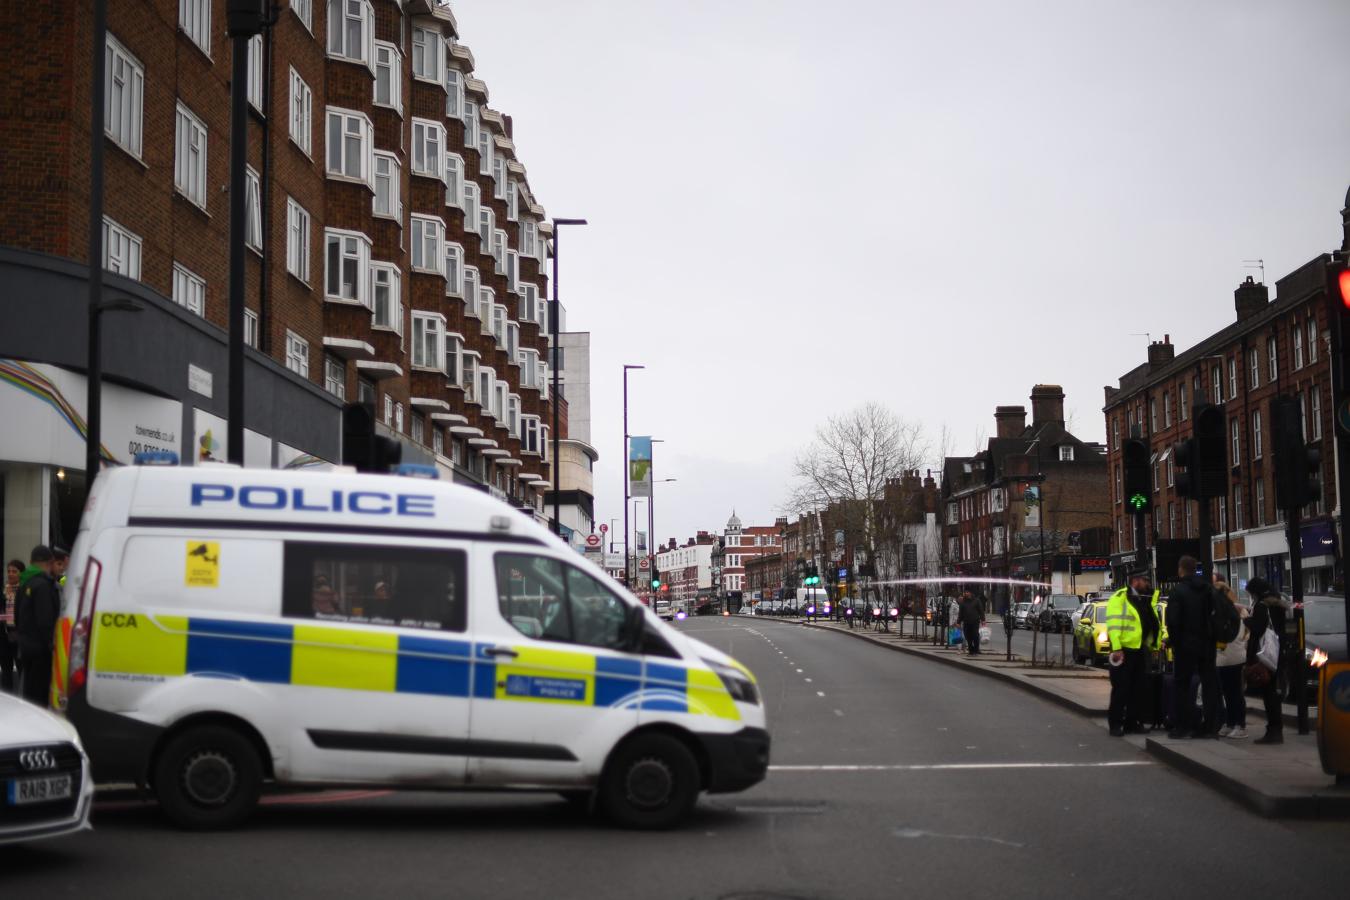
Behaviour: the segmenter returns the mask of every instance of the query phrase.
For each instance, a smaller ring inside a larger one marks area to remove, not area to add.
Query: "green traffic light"
[[[661,583],[658,579],[653,579],[651,582],[651,588],[655,589],[659,588]]]
[[[1148,499],[1144,494],[1136,493],[1131,496],[1128,500],[1129,506],[1137,512],[1146,510],[1148,503]]]

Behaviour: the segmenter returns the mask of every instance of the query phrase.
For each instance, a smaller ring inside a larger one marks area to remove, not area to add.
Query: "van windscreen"
[[[294,618],[458,632],[466,629],[466,555],[462,550],[297,542],[286,542],[284,554],[283,616]]]

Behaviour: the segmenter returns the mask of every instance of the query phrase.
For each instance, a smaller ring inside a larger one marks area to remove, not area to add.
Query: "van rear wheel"
[[[611,759],[602,776],[598,796],[599,806],[610,820],[623,827],[652,830],[670,828],[680,821],[695,804],[700,788],[698,765],[688,748],[679,740],[665,734],[649,733],[636,736],[620,746]]]
[[[255,807],[261,793],[262,767],[258,752],[251,741],[235,729],[218,725],[204,725],[187,730],[172,738],[158,758],[154,773],[154,789],[162,809],[169,820],[181,828],[192,830],[215,830],[236,827],[246,819]]]

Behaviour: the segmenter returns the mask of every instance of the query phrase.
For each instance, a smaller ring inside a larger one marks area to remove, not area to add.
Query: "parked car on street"
[[[1015,604],[1013,610],[1013,628],[1025,629],[1030,627],[1027,620],[1028,613],[1032,606],[1031,602],[1024,601]]]
[[[1329,661],[1344,661],[1348,659],[1345,611],[1345,601],[1343,597],[1313,595],[1304,597],[1305,659],[1308,663],[1309,692],[1307,696],[1312,703],[1316,702],[1321,665]]]
[[[1055,632],[1071,632],[1076,622],[1074,615],[1082,603],[1081,598],[1073,594],[1051,594],[1043,604],[1039,612],[1039,626],[1042,631]]]
[[[77,732],[65,719],[0,691],[0,845],[53,837],[88,829],[93,792],[88,761]]]
[[[1099,665],[1105,664],[1110,652],[1110,643],[1106,628],[1106,600],[1097,600],[1088,603],[1076,622],[1074,630],[1073,660],[1076,664]]]

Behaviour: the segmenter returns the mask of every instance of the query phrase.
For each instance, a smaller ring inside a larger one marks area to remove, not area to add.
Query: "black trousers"
[[[963,630],[966,643],[970,653],[974,654],[978,654],[980,649],[980,627],[978,623],[967,623],[963,625]]]
[[[1218,729],[1220,695],[1214,650],[1199,654],[1178,650],[1175,654],[1175,695],[1176,729],[1185,732],[1214,731]],[[1203,711],[1203,721],[1194,721],[1195,696],[1192,681],[1199,674]]]
[[[1218,667],[1218,675],[1225,708],[1225,724],[1230,727],[1245,726],[1246,718],[1246,703],[1243,688],[1243,664]]]
[[[1267,731],[1282,734],[1283,728],[1283,712],[1281,696],[1279,685],[1281,672],[1277,670],[1271,677],[1269,682],[1261,693],[1267,721]],[[1282,657],[1279,664],[1282,670],[1285,661]]]
[[[1124,662],[1118,666],[1111,666],[1109,671],[1111,688],[1108,717],[1110,726],[1130,727],[1143,725],[1147,696],[1148,672],[1148,652],[1142,649],[1124,649]]]
[[[20,658],[20,680],[21,696],[26,700],[44,708],[48,707],[52,667],[51,652],[43,654],[26,654]]]

